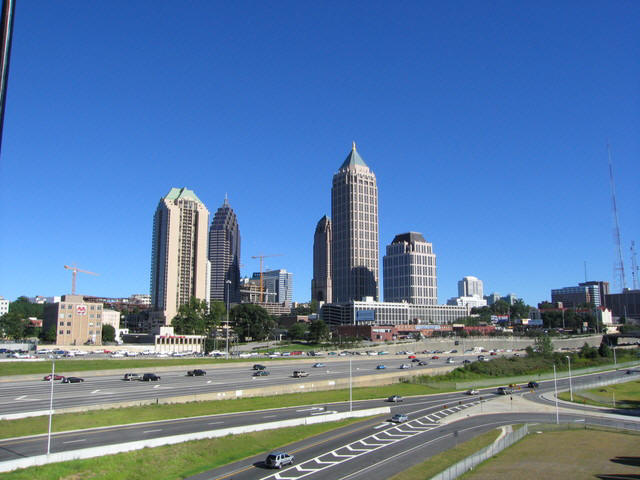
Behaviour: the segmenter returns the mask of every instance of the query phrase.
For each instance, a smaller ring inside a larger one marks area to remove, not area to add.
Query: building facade
[[[604,296],[605,306],[611,310],[614,316],[619,317],[632,318],[636,320],[640,320],[640,290],[625,289],[623,292],[615,294],[608,294]]]
[[[4,297],[0,296],[0,317],[5,314],[9,312],[9,304],[10,304],[9,300],[4,299]]]
[[[583,307],[591,304],[595,306],[596,296],[593,295],[598,288],[597,286],[574,286],[551,290],[551,303],[561,303],[564,308],[572,308]],[[597,293],[597,297],[599,300],[599,293]]]
[[[313,275],[311,289],[311,299],[319,302],[332,303],[332,297],[331,258],[331,252],[332,230],[331,221],[326,215],[321,218],[316,227],[313,246]]]
[[[332,223],[331,242],[331,262],[332,302],[337,303],[347,302],[368,296],[378,299],[379,260],[378,195],[376,177],[357,152],[354,141],[351,151],[333,178],[331,212]]]
[[[238,221],[235,213],[228,203],[226,196],[223,205],[216,211],[209,230],[209,260],[211,264],[210,289],[210,299],[227,302],[227,291],[229,295],[229,303],[240,303],[240,272],[241,240]],[[230,282],[227,289],[227,281]]]
[[[152,245],[151,280],[152,328],[156,328],[162,325],[170,325],[180,306],[188,303],[192,296],[202,300],[207,299],[207,245],[209,212],[193,191],[183,188],[172,188],[168,194],[160,200],[154,216]]]
[[[87,302],[82,295],[63,295],[60,302],[54,303],[44,303],[44,318],[43,327],[45,331],[52,327],[56,328],[56,345],[102,345],[102,339],[103,305],[95,302]]]
[[[292,302],[293,292],[293,274],[284,269],[279,269],[277,270],[269,270],[262,273],[264,298],[271,302],[283,304],[290,306]],[[260,272],[254,272],[252,278],[252,280],[259,283],[260,277]]]
[[[415,232],[410,232],[396,235],[391,244],[386,247],[386,254],[383,258],[384,302],[405,302],[421,305],[437,305],[437,297],[436,257],[433,251],[431,243],[426,242],[422,234]]]
[[[473,276],[465,276],[462,280],[458,281],[458,297],[467,297],[478,296],[483,299],[483,282],[477,278]]]
[[[604,305],[604,296],[610,294],[610,286],[609,282],[603,281],[588,281],[577,284],[581,287],[590,287],[590,294],[592,295],[594,304],[595,306],[599,306]]]

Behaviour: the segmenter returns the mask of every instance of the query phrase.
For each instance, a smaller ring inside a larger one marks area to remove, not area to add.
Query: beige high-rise
[[[207,256],[209,212],[193,191],[183,188],[172,188],[168,194],[160,200],[154,216],[152,245],[151,296],[154,322],[153,327],[163,324],[170,325],[180,306],[189,302],[191,296],[203,300],[207,299]]]

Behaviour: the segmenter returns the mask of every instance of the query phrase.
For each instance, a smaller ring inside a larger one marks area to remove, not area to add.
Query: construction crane
[[[75,265],[73,266],[64,265],[64,268],[71,271],[72,273],[72,290],[71,294],[74,295],[76,294],[76,280],[77,274],[78,272],[98,276],[99,274],[77,268]]]
[[[260,254],[258,255],[250,257],[253,259],[260,259],[260,278],[259,282],[260,298],[260,302],[264,304],[263,281],[263,266],[264,258],[280,256],[283,256],[283,254]]]

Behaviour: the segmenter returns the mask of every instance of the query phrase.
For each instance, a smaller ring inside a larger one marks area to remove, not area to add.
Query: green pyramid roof
[[[353,142],[351,151],[339,169],[344,169],[354,165],[358,165],[369,168],[356,150],[355,142]]]
[[[201,203],[202,203],[193,191],[186,188],[186,187],[181,188],[177,188],[173,187],[170,191],[165,197],[165,199],[170,200],[176,200],[180,198],[187,200],[195,201]]]

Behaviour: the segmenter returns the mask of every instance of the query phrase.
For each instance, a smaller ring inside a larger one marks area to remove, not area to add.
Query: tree
[[[329,329],[326,323],[322,320],[319,319],[312,322],[309,327],[309,336],[310,340],[314,343],[320,343],[325,340],[329,338]]]
[[[235,331],[243,342],[250,338],[258,340],[263,340],[267,338],[276,324],[275,320],[269,314],[265,309],[258,305],[250,304],[238,304],[230,311],[233,322]]]
[[[200,300],[195,297],[191,297],[190,301],[179,308],[178,313],[172,321],[176,333],[184,335],[208,335],[222,320],[227,312],[223,302],[217,301],[213,301],[209,309],[205,300]]]
[[[306,338],[309,328],[307,322],[297,322],[289,327],[287,334],[290,339],[294,340],[298,340]]]
[[[43,329],[40,334],[40,338],[45,342],[55,343],[57,339],[56,328],[55,324],[50,326],[50,327],[45,330]]]
[[[21,339],[24,337],[25,329],[25,322],[19,314],[13,312],[9,312],[4,315],[0,318],[0,336],[17,340],[17,339]]]
[[[605,343],[601,343],[599,347],[598,352],[601,357],[611,357],[613,356],[613,352],[611,348]]]
[[[27,297],[22,296],[9,304],[9,312],[14,313],[18,315],[22,318],[34,317],[42,319],[43,318],[44,304],[35,304],[30,302]]]
[[[550,338],[548,334],[544,334],[536,338],[534,342],[534,349],[536,352],[544,357],[551,357],[553,354],[553,345]]]
[[[509,313],[510,309],[510,305],[506,301],[501,299],[493,303],[490,307],[491,311],[496,315],[505,315]]]
[[[114,342],[115,340],[115,332],[116,334],[115,328],[111,325],[106,324],[108,325],[103,325],[102,330],[102,341],[103,343],[108,342]]]
[[[512,318],[528,318],[529,314],[530,307],[524,303],[523,299],[517,299],[514,304],[510,306],[510,314]]]

